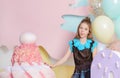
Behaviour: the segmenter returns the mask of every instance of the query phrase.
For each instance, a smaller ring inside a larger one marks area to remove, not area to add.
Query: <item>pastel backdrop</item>
[[[104,0],[101,7],[101,2],[99,0],[95,0],[99,2],[98,3],[93,0],[53,0],[49,1],[45,0],[33,0],[35,1],[29,0],[22,0],[18,1],[14,0],[8,1],[10,0],[1,0],[0,3],[0,49],[5,53],[0,53],[3,55],[8,58],[4,58],[0,57],[1,58],[8,62],[10,61],[6,59],[8,59],[9,53],[5,52],[8,51],[5,46],[6,46],[10,49],[12,49],[17,45],[19,45],[19,35],[24,32],[32,32],[36,34],[38,39],[37,42],[37,44],[41,46],[39,46],[41,53],[42,51],[41,55],[47,58],[44,58],[45,61],[50,62],[49,55],[54,59],[58,59],[62,58],[68,47],[68,41],[74,37],[75,33],[77,26],[80,21],[77,20],[82,20],[83,17],[89,15],[90,13],[88,9],[90,9],[90,6],[88,6],[89,2],[87,1],[92,1],[93,4],[91,9],[94,11],[93,16],[97,16],[96,17],[103,14],[103,10],[100,10],[103,8],[105,11],[106,16],[109,16],[111,18],[115,16],[116,17],[116,14],[113,13],[117,13],[119,14],[118,10],[116,8],[111,10],[115,10],[117,12],[111,11],[112,15],[109,14],[109,11],[105,10],[108,6],[111,6],[109,4],[105,5],[108,1],[109,0]],[[54,70],[58,77],[62,78],[61,77],[61,73],[57,73],[60,72],[60,69],[63,69],[63,73],[67,76],[66,72],[65,74],[64,72],[68,71],[68,68],[70,71],[68,77],[62,77],[63,78],[70,78],[73,72],[73,66],[69,68],[69,66],[60,66]],[[97,37],[97,40],[101,41],[98,45],[98,51],[103,50],[103,52],[107,45],[108,44],[104,44],[103,37],[100,36],[102,35],[96,35],[98,36],[102,37],[101,38]],[[114,21],[115,25],[115,29],[119,28],[119,18],[117,18]],[[119,7],[119,1],[117,0],[112,0],[115,1],[113,2],[111,1],[109,2],[114,4],[118,9]],[[120,39],[119,34],[120,32],[117,30],[115,30],[117,34],[117,38],[118,36]],[[120,47],[115,45],[117,44],[113,42],[114,47],[117,48],[115,47],[119,48]],[[101,21],[96,21],[98,22],[101,24],[107,24],[105,23],[101,23],[99,22]],[[107,33],[112,30],[106,31],[106,29],[105,28],[106,33]],[[109,61],[106,61],[106,64],[109,64]],[[74,19],[71,23],[71,18],[72,20],[74,17]],[[95,33],[93,34],[99,34],[99,32]],[[100,26],[98,25],[94,25],[98,27]],[[75,29],[73,29],[75,25],[76,27]],[[117,2],[118,4],[114,3]],[[96,59],[99,58],[98,56]],[[101,73],[105,72],[103,71],[104,72],[99,72]],[[100,5],[100,6],[98,5],[99,3]],[[110,26],[109,25],[105,25],[108,26]],[[107,52],[106,49],[105,52]],[[48,54],[46,53],[47,51],[48,53]],[[99,60],[100,62],[102,61],[100,60]],[[107,23],[108,24],[109,24],[109,22]],[[7,62],[2,62],[5,63]],[[95,77],[98,75],[94,76]],[[2,46],[2,50],[1,48]]]
[[[67,31],[63,29],[62,29],[60,25],[64,22],[64,19],[61,17],[66,14],[75,15],[79,15],[84,16],[88,15],[88,7],[82,8],[84,7],[75,8],[69,6],[76,4],[76,1],[74,0],[0,0],[0,39],[0,45],[5,45],[10,49],[14,48],[14,46],[19,45],[19,35],[24,32],[32,32],[36,34],[37,36],[37,44],[40,45],[41,45],[46,49],[50,56],[54,58],[55,59],[59,59],[63,56],[66,51],[68,47],[68,41],[73,38],[75,34],[72,32]],[[85,5],[84,2],[83,4]],[[79,5],[81,5],[80,3]]]

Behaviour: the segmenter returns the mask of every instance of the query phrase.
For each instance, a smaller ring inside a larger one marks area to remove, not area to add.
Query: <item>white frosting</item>
[[[120,52],[118,51],[112,50],[113,54],[114,52],[119,58],[120,56]]]

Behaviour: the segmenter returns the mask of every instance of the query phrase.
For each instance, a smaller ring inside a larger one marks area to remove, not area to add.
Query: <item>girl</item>
[[[73,74],[72,77],[73,78],[90,78],[90,71],[91,63],[93,58],[96,54],[97,49],[96,51],[97,42],[92,39],[91,24],[90,18],[87,17],[83,19],[79,25],[77,31],[75,38],[69,42],[69,45],[70,47],[67,52],[63,58],[53,65],[53,67],[57,66],[65,62],[73,52],[74,61],[75,65],[75,69]]]

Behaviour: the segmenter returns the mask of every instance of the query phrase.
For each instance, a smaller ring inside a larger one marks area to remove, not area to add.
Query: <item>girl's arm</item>
[[[93,59],[94,57],[97,53],[97,48],[94,48],[93,53]]]
[[[67,60],[70,56],[72,52],[70,51],[70,47],[68,50],[62,59],[61,59],[51,67],[54,67],[60,65],[67,61]]]

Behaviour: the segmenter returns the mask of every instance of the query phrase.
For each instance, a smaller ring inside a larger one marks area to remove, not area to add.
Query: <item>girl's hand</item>
[[[50,67],[51,69],[53,65],[51,65],[47,63],[44,62],[44,64]]]
[[[57,67],[55,65],[51,65],[52,68]]]

